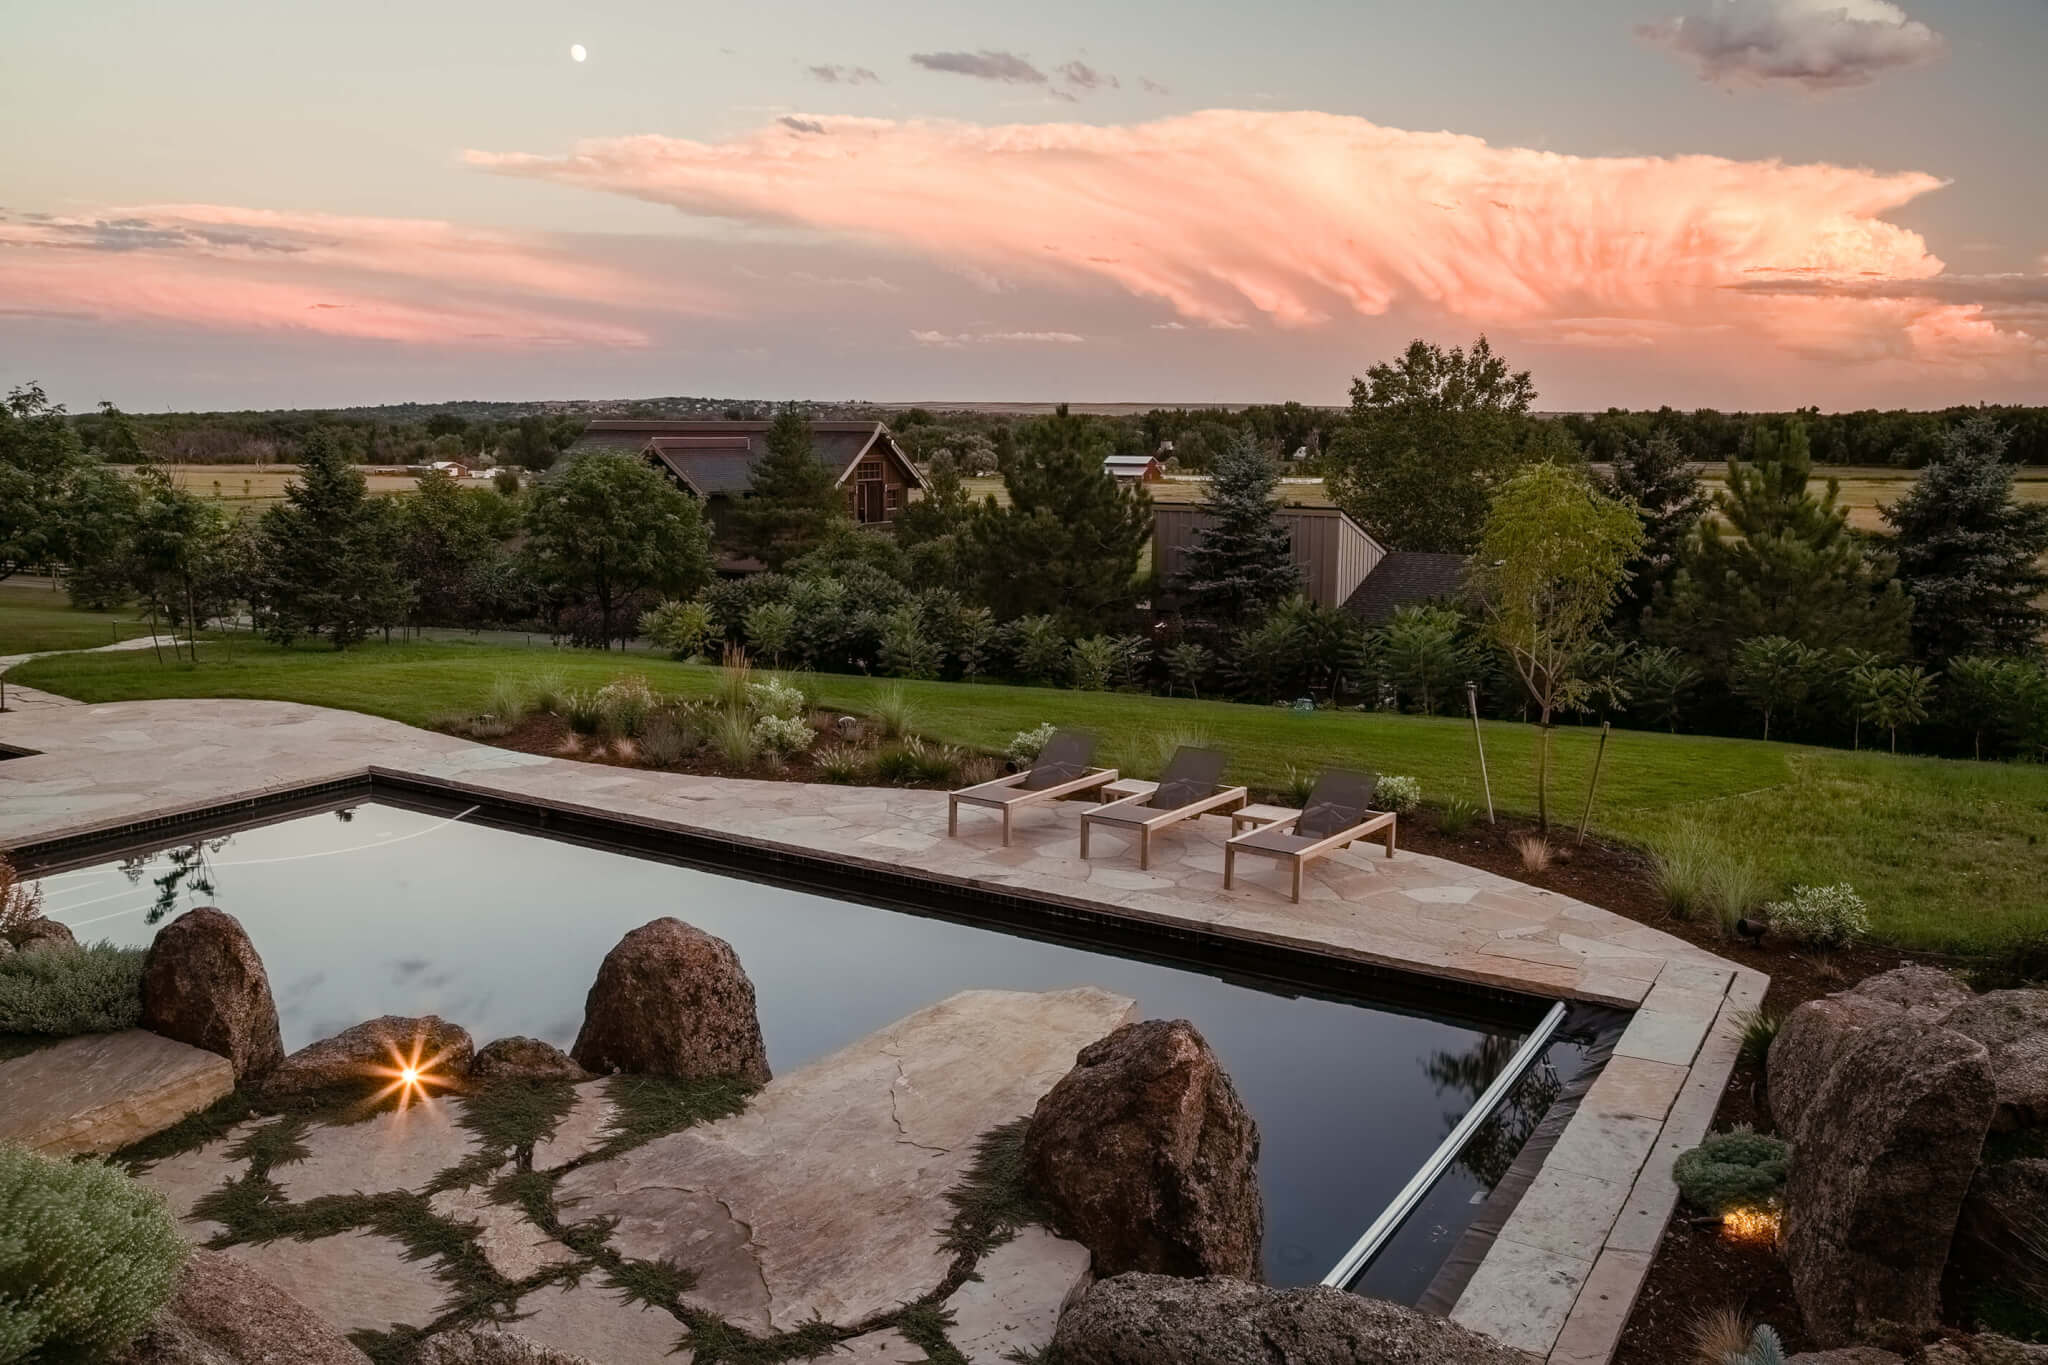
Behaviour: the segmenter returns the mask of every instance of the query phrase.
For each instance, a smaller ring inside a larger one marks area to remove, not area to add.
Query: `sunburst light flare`
[[[395,1094],[398,1098],[400,1111],[409,1108],[412,1103],[432,1098],[436,1089],[447,1089],[453,1086],[454,1080],[434,1069],[446,1055],[446,1050],[424,1058],[424,1037],[415,1035],[409,1055],[391,1040],[385,1044],[391,1060],[390,1066],[371,1066],[371,1073],[386,1078],[387,1084],[372,1097],[372,1104],[379,1104]]]

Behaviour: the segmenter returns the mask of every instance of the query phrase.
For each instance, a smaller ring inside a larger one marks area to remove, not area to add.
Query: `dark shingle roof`
[[[592,421],[569,452],[572,456],[601,450],[651,454],[702,497],[741,493],[749,487],[751,463],[765,453],[769,421],[694,421],[603,419]],[[901,455],[883,424],[875,421],[821,421],[812,423],[814,454],[838,477],[857,459],[877,443]],[[916,472],[905,458],[904,467]]]
[[[1462,554],[1390,551],[1378,563],[1344,604],[1344,609],[1369,625],[1383,624],[1401,607],[1457,597],[1462,591],[1467,560]]]

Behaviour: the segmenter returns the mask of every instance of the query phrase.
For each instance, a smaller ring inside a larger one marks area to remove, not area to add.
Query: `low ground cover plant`
[[[140,1019],[140,985],[145,954],[143,949],[118,947],[105,942],[73,950],[45,947],[0,957],[0,1033],[60,1037],[116,1031],[134,1027]]]
[[[1740,1128],[1709,1137],[1700,1145],[1681,1154],[1673,1164],[1673,1177],[1686,1203],[1704,1214],[1719,1215],[1738,1209],[1773,1207],[1781,1196],[1789,1168],[1790,1146],[1780,1139]]]

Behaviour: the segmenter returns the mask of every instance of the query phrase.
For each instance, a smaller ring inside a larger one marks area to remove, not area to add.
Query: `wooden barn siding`
[[[1383,558],[1387,550],[1338,510],[1327,508],[1281,508],[1274,515],[1288,528],[1293,558],[1312,601],[1331,607],[1345,602]],[[1155,504],[1154,561],[1162,580],[1171,587],[1185,570],[1186,552],[1197,532],[1211,523],[1208,514],[1197,505]]]

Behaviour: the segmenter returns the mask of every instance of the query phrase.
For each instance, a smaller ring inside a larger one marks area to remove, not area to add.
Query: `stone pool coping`
[[[827,858],[963,889],[1021,894],[1125,918],[1556,999],[1582,1000],[1635,1010],[1604,1070],[1453,1307],[1452,1318],[1555,1365],[1596,1365],[1609,1360],[1677,1199],[1668,1161],[1704,1135],[1736,1059],[1742,1015],[1761,1002],[1767,977],[1605,910],[1460,864],[1406,851],[1384,860],[1373,845],[1312,867],[1299,906],[1281,893],[1279,876],[1256,864],[1233,892],[1220,888],[1222,817],[1191,823],[1160,839],[1150,872],[1139,872],[1109,834],[1092,861],[1075,856],[1076,810],[1066,807],[1022,816],[1011,848],[1001,848],[994,822],[963,813],[961,839],[946,839],[944,793],[715,778],[622,769],[503,750],[357,713],[265,700],[172,700],[38,708],[0,715],[0,744],[35,752],[0,765],[0,849],[102,832],[330,783],[396,776],[779,852]]]

